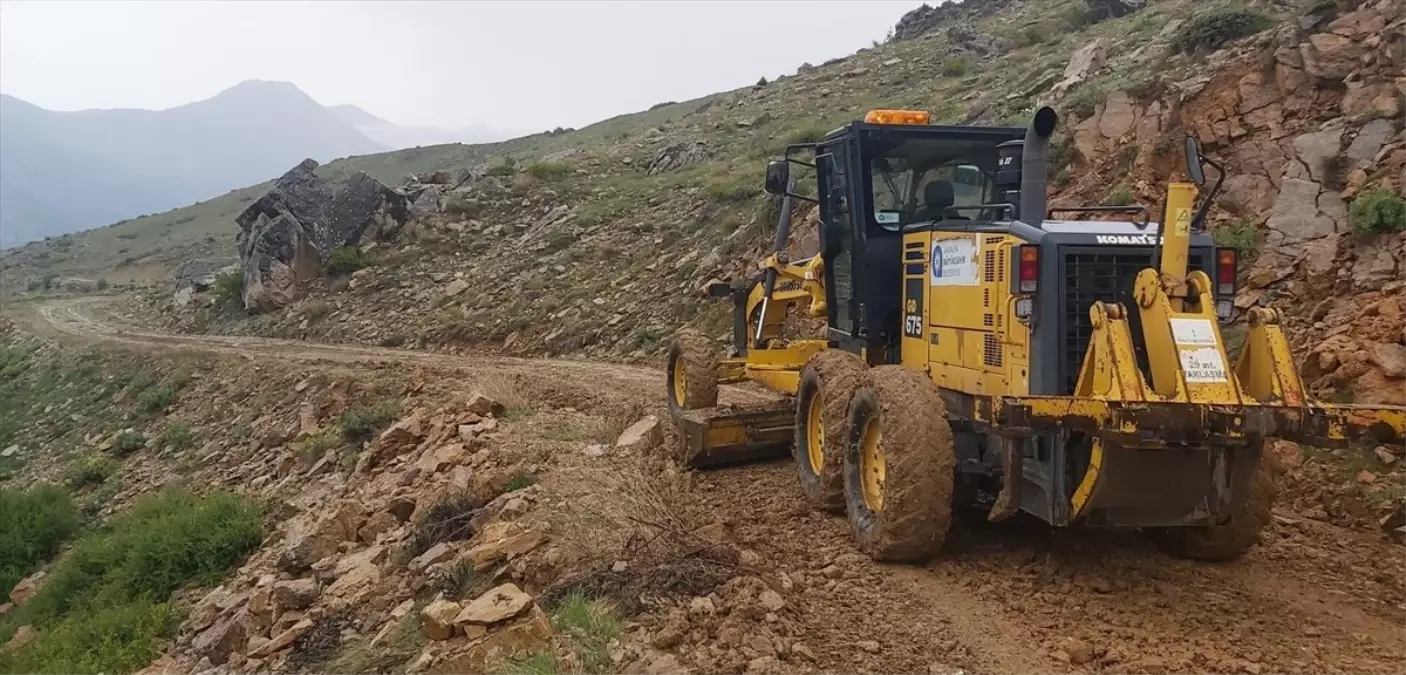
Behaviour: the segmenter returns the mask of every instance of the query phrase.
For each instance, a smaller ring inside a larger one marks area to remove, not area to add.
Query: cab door
[[[820,203],[820,243],[825,266],[824,271],[825,283],[830,295],[828,305],[828,323],[834,339],[851,339],[856,331],[856,277],[854,229],[852,225],[853,206],[850,191],[852,183],[850,160],[849,138],[840,138],[817,147],[816,162]]]

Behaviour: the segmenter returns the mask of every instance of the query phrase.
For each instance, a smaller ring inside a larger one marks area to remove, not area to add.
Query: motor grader
[[[980,509],[993,521],[1024,511],[1052,525],[1141,528],[1170,554],[1203,561],[1236,558],[1257,542],[1275,492],[1265,440],[1282,437],[1318,446],[1339,446],[1363,437],[1400,442],[1406,408],[1322,404],[1309,396],[1299,377],[1276,310],[1253,307],[1238,358],[1232,363],[1221,325],[1232,317],[1238,260],[1235,250],[1217,247],[1202,225],[1226,173],[1187,138],[1188,183],[1170,183],[1156,223],[1142,206],[1047,208],[1047,153],[1058,115],[1041,107],[1028,127],[932,125],[921,111],[876,110],[817,141],[792,145],[766,166],[765,189],[781,202],[774,249],[753,279],[710,285],[708,295],[733,301],[733,343],[725,356],[701,334],[681,330],[668,352],[668,401],[688,465],[703,467],[792,452],[801,488],[815,508],[846,512],[860,548],[879,561],[922,561],[941,549],[954,509]],[[786,251],[794,202],[818,205],[820,253],[802,260],[789,260]],[[775,404],[718,406],[718,385],[754,381],[784,395]],[[824,336],[811,339],[785,334],[791,313],[825,319]],[[815,175],[815,190],[797,190],[792,168]],[[1202,200],[1207,165],[1219,175]]]

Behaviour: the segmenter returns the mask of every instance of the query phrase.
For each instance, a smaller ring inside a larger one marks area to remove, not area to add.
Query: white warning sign
[[[960,237],[936,240],[932,243],[930,271],[930,286],[979,286],[978,263],[978,248],[975,237]]]
[[[1211,383],[1228,381],[1224,362],[1218,350],[1214,346],[1194,349],[1183,349],[1179,350],[1181,364],[1187,383]]]
[[[1215,328],[1210,320],[1197,318],[1171,318],[1170,320],[1175,344],[1179,346],[1216,346],[1217,342]]]

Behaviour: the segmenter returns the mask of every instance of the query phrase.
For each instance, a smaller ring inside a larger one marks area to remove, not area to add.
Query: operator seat
[[[946,180],[935,180],[924,186],[924,206],[919,220],[941,220],[945,219],[944,210],[955,204],[955,195],[952,183]]]

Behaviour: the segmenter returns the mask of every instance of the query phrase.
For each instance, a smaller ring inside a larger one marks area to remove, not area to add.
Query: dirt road
[[[1406,549],[1388,543],[1377,533],[1344,529],[1280,509],[1260,546],[1239,562],[1219,565],[1196,564],[1164,557],[1135,533],[1058,531],[1021,519],[994,527],[974,517],[957,523],[946,552],[926,567],[875,565],[853,551],[844,519],[810,512],[803,504],[788,461],[699,473],[695,488],[702,507],[731,522],[738,544],[758,555],[764,569],[784,577],[791,586],[785,616],[761,628],[785,644],[767,664],[786,672],[1207,672],[1406,673]],[[119,342],[149,349],[201,349],[256,359],[338,363],[347,367],[436,366],[432,372],[489,371],[557,377],[606,400],[659,405],[663,374],[648,368],[569,360],[447,356],[410,351],[242,337],[167,335],[123,327],[102,316],[100,299],[59,300],[15,313],[21,327],[67,340]],[[720,629],[703,644],[684,646],[703,656],[704,670],[729,670],[753,661],[751,635]],[[763,394],[733,388],[723,398],[740,402]],[[727,658],[734,649],[750,658]]]

